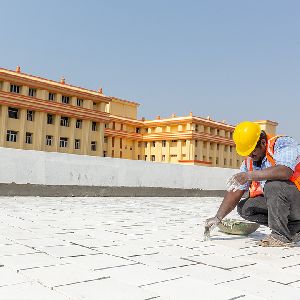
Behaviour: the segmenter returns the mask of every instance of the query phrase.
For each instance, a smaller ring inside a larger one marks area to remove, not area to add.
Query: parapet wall
[[[238,171],[234,169],[219,168],[196,166],[187,166],[181,165],[129,160],[124,159],[97,157],[89,156],[37,151],[6,148],[0,148],[0,163],[1,167],[0,176],[0,183],[2,183],[0,190],[1,196],[6,194],[1,192],[7,184],[20,185],[28,184],[32,185],[53,186],[66,186],[87,187],[87,190],[91,190],[91,187],[120,187],[133,188],[155,188],[189,190],[194,189],[208,191],[224,191],[227,178]],[[122,189],[116,189],[121,191],[117,195],[122,195]]]

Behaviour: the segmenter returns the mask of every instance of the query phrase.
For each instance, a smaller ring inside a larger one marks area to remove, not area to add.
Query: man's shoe
[[[295,246],[294,242],[284,242],[279,240],[275,238],[271,235],[269,235],[264,239],[259,242],[258,245],[264,247],[293,247]]]

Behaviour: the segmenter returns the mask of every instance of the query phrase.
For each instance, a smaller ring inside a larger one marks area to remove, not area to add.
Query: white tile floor
[[[211,241],[203,242],[203,223],[206,218],[214,215],[221,200],[220,198],[53,198],[31,197],[0,197],[0,300],[16,299],[21,300],[81,300],[118,300],[183,300],[204,299],[219,300],[300,299],[300,248],[261,248],[256,245],[256,241],[269,232],[268,228],[262,227],[255,233],[247,237],[225,235],[215,230]]]

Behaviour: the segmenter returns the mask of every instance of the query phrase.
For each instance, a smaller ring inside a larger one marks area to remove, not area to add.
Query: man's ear
[[[261,142],[261,146],[266,146],[267,143],[265,139],[262,139]]]

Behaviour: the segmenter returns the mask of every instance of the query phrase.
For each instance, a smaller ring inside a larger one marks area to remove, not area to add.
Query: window
[[[103,157],[107,157],[107,151],[103,151]]]
[[[228,147],[229,146],[225,145],[224,150],[224,152],[227,152],[228,151]]]
[[[75,139],[75,148],[76,150],[80,149],[80,140],[79,139]]]
[[[147,158],[147,155],[144,155],[144,159],[146,162]]]
[[[220,133],[220,130],[218,128],[217,130],[217,135],[221,134]]]
[[[112,150],[112,157],[114,157],[114,150]]]
[[[27,120],[29,121],[33,121],[34,116],[34,112],[35,111],[27,110]]]
[[[217,144],[217,150],[219,150],[219,144]]]
[[[136,133],[140,133],[140,128],[136,128]]]
[[[67,117],[61,117],[61,120],[60,125],[62,126],[69,127],[69,118]]]
[[[155,161],[155,155],[151,155],[151,161]]]
[[[32,88],[29,88],[28,92],[28,96],[31,97],[36,97],[36,89]]]
[[[206,161],[206,156],[204,154],[203,159],[203,161]]]
[[[224,158],[224,163],[225,167],[227,164],[227,160],[228,159]]]
[[[177,155],[173,154],[171,155],[169,156],[171,157],[177,157]]]
[[[55,101],[56,98],[56,94],[54,93],[49,93],[48,100],[51,101]]]
[[[17,136],[18,132],[17,131],[7,130],[7,136],[6,140],[9,142],[17,142]]]
[[[104,138],[104,143],[108,143],[108,137],[106,135]]]
[[[62,100],[61,98],[62,103],[67,104],[69,104],[70,98],[71,97],[67,96],[62,95]]]
[[[13,108],[9,107],[8,110],[8,116],[9,118],[18,119],[18,114],[19,110],[17,108]]]
[[[119,130],[123,131],[123,124],[121,124],[121,129]]]
[[[165,161],[165,155],[162,155],[162,161]]]
[[[122,148],[122,138],[120,138],[120,148]]]
[[[155,147],[155,141],[153,141],[152,144],[153,147]]]
[[[144,129],[145,133],[148,133],[148,128],[146,128]]]
[[[96,141],[92,141],[91,144],[91,151],[96,151]]]
[[[233,148],[234,147],[230,146],[230,152],[232,152]]]
[[[10,85],[10,92],[14,93],[18,93],[19,95],[21,88],[21,87],[17,85]]]
[[[142,144],[143,143],[139,141],[138,144],[138,148],[140,148]]]
[[[215,129],[214,128],[210,128],[210,134],[214,134],[215,133]]]
[[[196,154],[195,156],[195,160],[197,160],[198,156]]]
[[[97,108],[97,103],[93,102],[93,109],[96,110]]]
[[[219,160],[217,156],[216,161],[216,165],[220,164],[219,163]]]
[[[166,140],[163,140],[162,143],[162,147],[166,147]]]
[[[26,136],[25,143],[28,144],[32,144],[32,133],[26,132]]]
[[[172,143],[177,143],[177,140],[172,140]]]
[[[108,124],[106,122],[104,126],[106,128],[108,128]]]
[[[53,115],[51,114],[47,114],[47,124],[53,124]]]
[[[115,130],[115,122],[113,122],[112,127],[113,130]]]
[[[120,158],[122,158],[122,151],[120,151]]]
[[[145,148],[147,148],[148,144],[148,142],[145,142],[144,145]]]
[[[62,148],[66,148],[68,145],[68,138],[64,137],[61,137],[60,140],[60,147]]]
[[[198,124],[196,124],[195,127],[195,131],[198,132]]]
[[[81,129],[82,127],[82,120],[77,119],[76,122],[76,128],[77,128]]]
[[[97,131],[97,123],[96,122],[92,122],[92,131]]]
[[[140,160],[140,155],[138,155],[137,159]]]
[[[114,143],[115,139],[116,138],[112,137],[112,147],[114,147]]]
[[[83,100],[78,98],[77,97],[76,105],[82,107],[83,105]]]
[[[53,140],[53,136],[49,135],[46,135],[46,145],[48,146],[52,146]]]
[[[230,132],[229,136],[231,140],[232,138],[233,140],[233,132]]]

